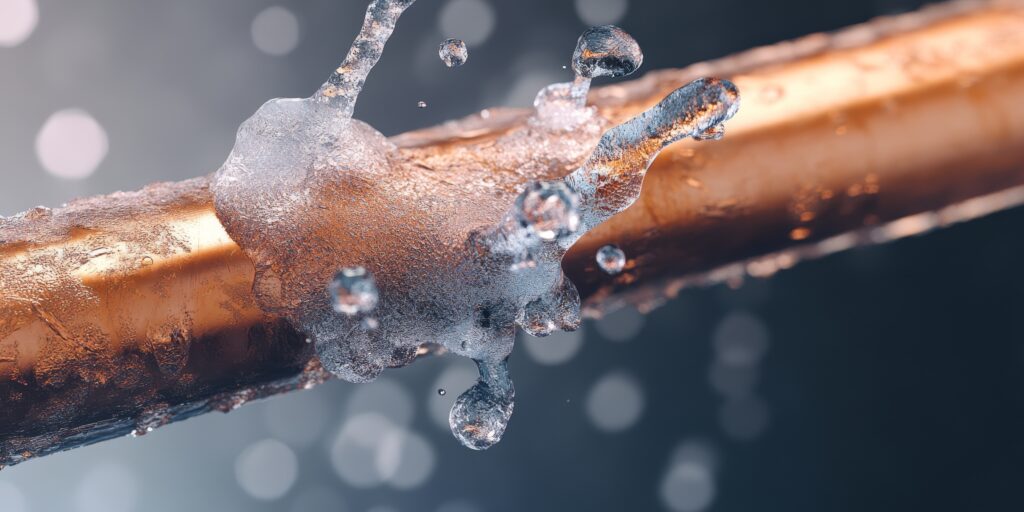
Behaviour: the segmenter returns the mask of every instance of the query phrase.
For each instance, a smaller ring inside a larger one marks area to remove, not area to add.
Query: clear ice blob
[[[639,68],[643,61],[643,55],[639,45],[628,33],[613,24],[588,28],[580,37],[572,59],[572,67],[577,76],[589,79],[597,77],[619,77],[631,74]]]
[[[328,288],[333,300],[334,308],[337,312],[347,315],[355,315],[372,311],[377,306],[379,295],[373,276],[365,268],[357,266],[344,268],[337,273]],[[365,319],[364,324],[371,326],[377,324],[374,319]]]
[[[450,38],[442,42],[439,46],[439,57],[448,68],[458,67],[464,64],[468,59],[468,50],[464,41],[458,39]]]
[[[601,135],[608,122],[596,114],[575,128],[553,134],[542,118],[480,141],[442,147],[423,147],[398,138],[399,147],[370,126],[351,117],[361,87],[409,1],[375,0],[370,4],[364,24],[344,62],[311,98],[270,100],[240,126],[234,148],[211,182],[216,212],[228,233],[254,263],[253,294],[262,311],[285,318],[312,341],[323,368],[350,382],[370,382],[385,368],[409,365],[421,347],[434,344],[479,362],[481,382],[460,396],[451,414],[453,432],[462,443],[475,448],[489,447],[501,437],[513,408],[514,393],[505,362],[513,347],[516,325],[535,336],[579,328],[581,299],[574,285],[561,271],[562,255],[581,235],[636,201],[647,167],[662,148],[681,137],[695,137],[726,122],[735,112],[740,98],[734,85],[724,80],[700,79],[677,90],[651,109]],[[376,282],[377,307],[353,315],[337,313],[329,286],[340,268],[362,267]]]
[[[486,450],[500,441],[506,429],[514,407],[514,387],[508,373],[507,361],[503,360],[495,363],[483,361],[478,361],[480,377],[475,385],[458,397],[449,415],[449,425],[454,435],[464,446],[476,450]]]
[[[569,131],[593,118],[593,110],[586,107],[586,100],[593,77],[619,77],[631,74],[639,68],[643,60],[643,54],[638,44],[628,33],[613,25],[588,28],[579,38],[572,59],[572,65],[575,75],[574,82],[553,84],[541,90],[536,97],[534,103],[538,121],[551,128]]]
[[[578,200],[575,192],[559,182],[535,183],[529,185],[516,201],[516,214],[522,226],[544,241],[552,241],[559,237],[568,235],[576,231],[579,225]]]
[[[624,252],[618,247],[614,245],[605,245],[598,250],[596,254],[596,260],[600,268],[606,273],[610,275],[618,275],[623,269],[626,262],[626,257]]]

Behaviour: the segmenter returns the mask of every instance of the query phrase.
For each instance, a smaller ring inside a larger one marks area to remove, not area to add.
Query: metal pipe
[[[593,91],[590,99],[610,121],[623,121],[694,77],[712,75],[731,78],[742,90],[744,104],[723,141],[677,144],[661,155],[649,173],[638,203],[580,240],[562,262],[592,315],[624,299],[649,308],[687,284],[770,274],[803,258],[906,235],[1024,202],[1024,8],[1020,2],[959,2],[861,25],[830,35],[816,35],[680,70],[653,72],[642,79]],[[227,411],[251,399],[313,385],[327,378],[303,336],[283,321],[258,309],[252,296],[253,266],[217,220],[206,177],[75,202],[56,210],[38,209],[0,223],[0,466],[130,433],[142,434],[165,423],[213,410]],[[480,116],[393,137],[405,159],[439,164],[470,145],[493,139],[524,120],[523,111],[495,110]],[[615,242],[630,256],[625,272],[613,279],[598,271],[592,257],[596,248]]]

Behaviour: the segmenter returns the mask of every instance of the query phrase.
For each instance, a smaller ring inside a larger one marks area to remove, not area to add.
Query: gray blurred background
[[[769,279],[690,291],[646,317],[628,309],[543,342],[524,339],[511,359],[518,404],[504,441],[486,453],[459,447],[446,426],[447,409],[475,377],[472,363],[452,357],[429,358],[363,386],[332,382],[316,389],[165,427],[140,439],[122,439],[8,468],[0,474],[0,511],[408,511],[637,510],[704,511],[1023,510],[1024,501],[1024,334],[1022,284],[1024,211],[1017,209],[927,236],[849,252],[801,265]],[[363,17],[364,0],[264,1],[0,0],[0,216],[41,204],[55,206],[73,197],[135,189],[153,181],[182,179],[215,171],[231,148],[236,127],[270,97],[309,96],[341,60]],[[542,85],[571,78],[564,69],[579,33],[590,24],[616,23],[634,35],[645,51],[644,70],[672,67],[912,8],[920,1],[690,0],[421,0],[407,12],[361,97],[356,115],[390,135],[497,105],[527,106]],[[462,69],[444,69],[436,47],[446,36],[466,39],[471,57]]]

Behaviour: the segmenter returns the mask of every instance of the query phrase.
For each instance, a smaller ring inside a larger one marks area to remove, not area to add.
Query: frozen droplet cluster
[[[458,39],[448,38],[439,45],[439,57],[448,68],[458,67],[464,64],[468,58],[468,50],[464,41]]]
[[[624,252],[618,247],[614,245],[605,245],[598,250],[596,254],[596,260],[600,268],[609,275],[618,275],[623,269],[626,262],[626,257]]]
[[[577,80],[547,88],[539,94],[536,112],[529,123],[462,151],[396,145],[371,127],[350,117],[361,87],[409,0],[375,0],[369,6],[363,27],[343,63],[310,99],[272,99],[240,127],[232,152],[211,183],[218,218],[255,265],[254,295],[261,309],[288,319],[313,342],[323,368],[350,382],[368,382],[386,368],[408,365],[422,346],[433,343],[477,362],[481,380],[457,398],[449,419],[453,434],[469,448],[484,449],[501,440],[514,406],[514,391],[507,364],[518,326],[537,337],[580,325],[580,297],[573,283],[561,272],[561,258],[578,237],[636,201],[647,168],[661,149],[678,139],[713,132],[736,112],[739,99],[735,86],[724,80],[700,79],[677,90],[649,110],[601,135],[608,123],[584,102],[593,76],[620,76],[634,71],[643,60],[637,44],[616,27],[597,27],[581,36],[573,64]],[[481,184],[480,162],[487,162],[493,170]]]

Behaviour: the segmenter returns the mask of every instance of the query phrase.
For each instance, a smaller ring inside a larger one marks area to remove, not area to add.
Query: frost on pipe
[[[538,337],[557,329],[573,330],[580,324],[580,296],[561,270],[562,255],[582,234],[636,201],[647,168],[661,149],[682,137],[705,138],[736,112],[739,94],[731,82],[703,78],[674,91],[655,107],[599,136],[608,123],[584,104],[591,77],[620,76],[633,72],[643,60],[637,44],[617,27],[592,28],[581,36],[572,64],[578,75],[573,83],[552,85],[539,92],[532,121],[501,136],[480,158],[479,165],[505,170],[486,183],[459,182],[427,162],[407,160],[379,131],[350,117],[360,90],[400,15],[413,2],[378,0],[370,5],[363,28],[344,62],[316,94],[307,99],[272,99],[240,127],[233,151],[212,182],[216,211],[228,232],[255,264],[254,296],[265,312],[285,317],[314,341],[319,360],[327,370],[350,382],[370,382],[385,368],[407,365],[423,345],[434,344],[477,361],[481,379],[458,398],[449,418],[454,435],[468,448],[485,449],[501,439],[515,402],[506,360],[513,347],[515,325]],[[349,300],[355,282],[333,280],[342,269],[364,269],[375,285],[374,307],[339,307],[339,297]],[[579,169],[571,164],[591,155]]]

